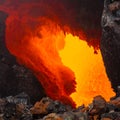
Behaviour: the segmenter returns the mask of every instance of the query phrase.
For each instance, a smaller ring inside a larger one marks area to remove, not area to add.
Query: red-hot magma
[[[10,52],[15,56],[19,63],[23,65],[32,70],[40,82],[43,86],[47,95],[53,99],[57,99],[61,101],[66,104],[71,104],[74,108],[76,103],[78,107],[78,105],[85,104],[89,104],[94,96],[98,95],[102,95],[108,101],[110,97],[114,95],[114,93],[112,90],[111,85],[106,75],[101,55],[98,49],[98,54],[94,54],[94,50],[87,45],[83,32],[80,32],[78,37],[72,34],[74,33],[69,26],[62,26],[59,21],[58,17],[54,16],[54,14],[48,10],[51,7],[46,4],[45,8],[41,1],[38,5],[32,2],[29,4],[24,3],[24,4],[16,4],[16,6],[12,6],[13,2],[12,4],[9,0],[0,7],[0,9],[6,11],[9,15],[6,21],[6,45]],[[38,10],[42,10],[39,13]],[[84,40],[79,39],[83,38]],[[21,7],[17,6],[20,5]],[[52,18],[53,15],[53,20]]]

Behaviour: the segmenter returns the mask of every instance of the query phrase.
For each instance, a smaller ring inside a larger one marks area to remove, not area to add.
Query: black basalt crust
[[[112,86],[116,92],[117,90],[117,86],[119,86],[120,84],[120,1],[118,0],[105,0],[104,4],[104,8],[102,18],[102,37],[100,45],[101,52],[103,57],[103,59],[105,66],[108,77],[112,84]]]
[[[0,97],[3,97],[11,95],[15,95],[19,93],[24,92],[28,94],[30,96],[31,102],[36,102],[34,101],[38,100],[44,96],[46,96],[45,95],[44,91],[42,87],[31,71],[26,68],[25,67],[20,65],[16,62],[15,57],[12,56],[7,49],[5,43],[5,21],[7,17],[7,14],[1,11],[0,12]]]

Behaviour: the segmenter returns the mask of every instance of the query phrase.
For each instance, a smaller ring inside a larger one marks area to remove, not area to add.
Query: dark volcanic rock
[[[31,71],[24,67],[20,65],[16,62],[15,57],[12,56],[7,49],[5,43],[5,21],[7,17],[7,14],[3,12],[0,11],[0,97],[3,97],[11,95],[15,95],[19,93],[23,92],[27,93],[30,97],[32,102],[36,102],[34,101],[38,100],[44,96],[45,96],[44,90]]]
[[[106,113],[101,116],[101,120],[116,120],[120,120],[120,113],[118,112],[115,112],[111,113]],[[105,118],[107,119],[104,119]],[[108,119],[108,118],[109,118],[110,119]]]
[[[39,101],[41,102],[36,102],[36,104],[31,108],[31,112],[34,114],[41,114],[56,113],[63,113],[67,111],[67,107],[69,106],[66,106],[60,102],[56,100],[57,101],[54,101],[48,97],[44,97],[46,98],[43,98]],[[71,110],[70,107],[69,110]]]
[[[28,95],[24,93],[21,93],[21,94],[14,96],[9,96],[6,98],[0,99],[0,120],[32,120],[32,115],[30,111],[30,109],[31,105],[29,101],[30,99]]]
[[[63,104],[59,101],[55,101],[49,98],[50,97],[45,97],[40,100],[40,102],[36,102],[34,106],[29,102],[30,99],[28,95],[24,93],[22,93],[15,96],[9,96],[5,98],[0,98],[0,120],[120,120],[120,109],[115,109],[119,107],[119,100],[120,98],[118,97],[115,99],[108,102],[106,102],[102,96],[98,96],[94,97],[94,99],[92,103],[91,102],[92,107],[88,106],[81,106],[77,108],[73,108],[69,107],[68,106]],[[50,109],[47,108],[52,108]],[[60,108],[65,108],[63,109]]]
[[[100,114],[104,113],[106,109],[106,103],[105,99],[101,96],[96,96],[95,98],[94,96],[93,103],[93,107],[89,112],[91,115]]]
[[[120,84],[120,1],[118,0],[111,1],[109,0],[105,0],[104,7],[104,9],[102,17],[102,39],[100,44],[100,48],[102,53],[103,59],[106,69],[107,74],[110,80],[115,91],[117,91],[117,86],[119,86]]]

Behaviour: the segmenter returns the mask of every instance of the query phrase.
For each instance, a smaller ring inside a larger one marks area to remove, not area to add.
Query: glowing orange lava
[[[97,95],[101,95],[107,100],[114,95],[109,81],[105,73],[104,67],[101,55],[99,51],[97,55],[95,55],[93,49],[88,46],[85,41],[81,40],[77,37],[72,35],[73,34],[68,34],[64,31],[62,29],[57,23],[52,21],[47,18],[41,17],[37,20],[37,24],[34,29],[30,26],[31,24],[29,23],[31,19],[26,17],[22,19],[13,15],[8,18],[6,22],[7,27],[6,30],[6,45],[10,52],[16,57],[19,62],[24,65],[28,68],[32,70],[44,88],[46,95],[55,100],[59,100],[66,104],[72,105],[74,108],[76,103],[78,107],[78,105],[90,103],[93,97]],[[76,86],[76,93],[75,90],[75,84]],[[76,84],[77,81],[77,86]]]
[[[78,106],[82,104],[88,104],[92,101],[93,97],[97,95],[101,95],[107,100],[109,100],[110,97],[115,95],[111,88],[111,85],[106,75],[105,70],[102,59],[100,51],[98,51],[98,54],[94,54],[94,52],[93,48],[90,48],[85,41],[80,40],[77,36],[73,36],[72,34],[66,34],[65,41],[65,47],[59,52],[63,63],[67,66],[74,71],[76,79],[77,85],[76,92],[71,95],[71,96]]]
[[[86,40],[80,40],[77,36],[73,36],[73,33],[79,35],[81,39],[86,39],[82,32],[85,32],[88,38],[88,34],[96,32],[96,34],[92,37],[98,39],[99,34],[99,30],[96,25],[96,19],[90,17],[90,23],[93,23],[95,20],[95,29],[92,25],[89,31],[87,24],[83,25],[79,23],[79,19],[87,21],[86,17],[84,17],[82,13],[80,18],[79,11],[83,11],[83,7],[79,10],[78,8],[74,9],[74,5],[72,1],[70,7],[66,1],[64,6],[64,2],[46,0],[37,1],[35,0],[5,0],[5,2],[1,2],[0,6],[0,10],[1,10],[8,14],[6,22],[6,30],[5,32],[6,46],[11,54],[15,56],[19,63],[30,69],[36,76],[39,81],[42,85],[47,95],[51,98],[55,100],[59,100],[66,104],[68,104],[74,107],[76,102],[77,106],[83,104],[87,104],[91,102],[94,96],[101,95],[107,100],[112,96],[114,96],[114,92],[112,90],[111,85],[106,75],[100,52],[98,50],[98,54],[94,54],[94,50],[87,45]],[[87,40],[88,44],[98,48],[99,40]],[[76,0],[75,4],[79,3]],[[82,12],[86,15],[86,12]],[[89,24],[89,22],[84,22]],[[88,29],[86,33],[86,28]],[[75,13],[78,11],[78,14]]]

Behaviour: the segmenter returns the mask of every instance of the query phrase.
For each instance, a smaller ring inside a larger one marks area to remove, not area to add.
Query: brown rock
[[[0,114],[0,120],[4,120],[3,115],[4,114]]]
[[[21,104],[17,104],[16,107],[16,112],[17,116],[21,116],[24,112],[25,108],[25,105]]]
[[[40,102],[36,102],[35,104],[31,109],[31,113],[34,114],[47,114],[48,112],[47,113],[47,108],[50,103],[50,99],[47,97],[48,98],[43,98]]]
[[[112,3],[108,6],[110,10],[110,11],[114,11],[120,9],[120,1],[116,1]]]
[[[76,119],[81,120],[88,120],[88,116],[87,112],[82,112],[84,113],[80,112],[75,112],[77,113],[74,113]]]
[[[120,97],[118,97],[115,99],[110,101],[110,104],[112,104],[119,108],[120,108]]]
[[[116,112],[112,111],[114,112],[105,113],[101,115],[101,119],[103,120],[105,118],[109,118],[111,120],[120,120],[120,112]]]
[[[76,116],[74,112],[70,111],[71,112],[65,112],[65,113],[60,115],[60,117],[64,120],[74,120],[79,118]],[[80,119],[80,117],[84,118],[82,117],[84,116],[79,116]],[[81,118],[80,120],[82,120]]]
[[[106,108],[106,103],[105,99],[101,96],[100,95],[95,97],[94,98],[93,103],[93,107],[90,111],[90,114],[95,115],[96,114],[100,114],[104,112]]]
[[[113,119],[107,118],[103,118],[100,120],[111,120]]]
[[[42,119],[44,120],[64,120],[55,113],[50,113],[52,114],[49,114]]]

